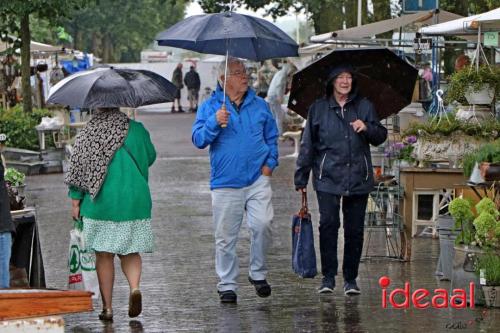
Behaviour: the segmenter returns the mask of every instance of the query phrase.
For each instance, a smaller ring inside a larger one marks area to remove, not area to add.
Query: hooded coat
[[[367,99],[357,94],[355,73],[350,66],[339,66],[330,73],[326,90],[327,96],[317,100],[309,107],[307,122],[304,131],[294,179],[296,188],[303,188],[307,187],[310,171],[313,170],[313,186],[315,190],[343,196],[366,194],[372,191],[374,182],[370,148],[370,144],[377,146],[384,142],[387,137],[387,130],[380,123],[373,104]],[[344,107],[340,106],[332,95],[334,79],[343,72],[350,72],[353,76],[352,88]],[[350,124],[357,119],[363,120],[367,128],[365,132],[356,133]]]

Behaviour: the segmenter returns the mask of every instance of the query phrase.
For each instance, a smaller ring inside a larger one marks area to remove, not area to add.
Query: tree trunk
[[[392,18],[391,17],[390,2],[385,0],[373,0],[374,19],[373,22],[377,22],[383,20]]]
[[[356,0],[345,0],[344,3],[345,13],[344,17],[346,24],[346,28],[349,28],[357,26],[357,9],[358,1]]]
[[[319,8],[317,12],[312,13],[312,18],[316,34],[320,34],[329,32],[339,30],[343,28],[344,17],[342,11],[342,3],[335,2],[333,3],[328,3],[324,4]]]
[[[373,22],[376,22],[384,20],[389,19],[391,18],[390,3],[389,1],[383,0],[373,0],[374,17]],[[392,31],[388,31],[378,36],[380,38],[392,38],[393,33]]]
[[[30,80],[30,42],[31,40],[29,24],[29,14],[25,12],[21,18],[21,29],[20,33],[21,37],[21,65],[22,85],[23,107],[23,111],[27,113],[31,113],[33,108],[32,101],[32,94]]]

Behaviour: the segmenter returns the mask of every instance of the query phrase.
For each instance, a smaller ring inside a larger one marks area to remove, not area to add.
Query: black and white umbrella
[[[135,108],[140,106],[174,101],[177,87],[163,77],[153,72],[145,70],[119,69],[103,67],[76,73],[62,80],[51,88],[47,103],[56,104],[67,105],[71,107],[86,108],[127,107]]]

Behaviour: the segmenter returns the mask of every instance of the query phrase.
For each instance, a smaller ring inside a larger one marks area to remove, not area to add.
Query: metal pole
[[[362,24],[362,13],[361,9],[362,5],[362,0],[358,0],[358,2],[357,7],[358,5],[357,12],[357,26],[361,26]]]

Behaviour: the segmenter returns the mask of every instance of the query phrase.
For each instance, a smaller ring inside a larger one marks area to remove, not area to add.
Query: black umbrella
[[[306,118],[309,106],[317,99],[325,95],[328,75],[335,66],[348,63],[354,68],[359,93],[370,100],[374,105],[380,119],[388,118],[391,114],[395,114],[411,103],[413,93],[418,72],[414,67],[387,48],[359,48],[355,49],[345,49],[335,50],[294,74],[291,89],[288,107],[297,113]]]
[[[135,108],[140,106],[174,101],[177,87],[163,77],[153,72],[145,70],[119,69],[101,67],[91,70],[76,73],[62,80],[51,88],[47,103],[67,105],[71,107],[89,108],[120,107],[131,107]]]

